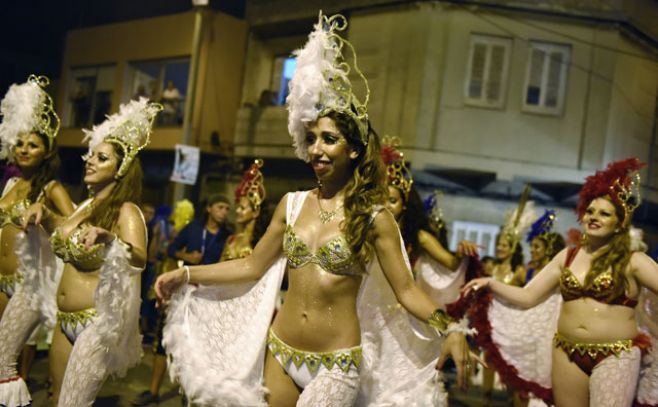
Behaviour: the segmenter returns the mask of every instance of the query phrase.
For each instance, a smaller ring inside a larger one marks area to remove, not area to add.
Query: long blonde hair
[[[348,115],[337,112],[330,112],[325,116],[332,119],[351,147],[355,148],[359,154],[353,165],[353,175],[348,182],[345,189],[344,204],[345,219],[342,225],[343,231],[352,252],[365,272],[365,267],[372,258],[374,253],[374,248],[369,238],[371,234],[371,222],[374,208],[385,203],[387,192],[385,185],[385,169],[380,154],[381,148],[379,138],[370,126],[366,146],[361,140],[357,125]]]

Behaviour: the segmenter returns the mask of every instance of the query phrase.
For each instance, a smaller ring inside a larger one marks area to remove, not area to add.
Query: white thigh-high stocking
[[[321,407],[344,406],[353,406],[356,400],[359,388],[359,372],[355,369],[351,369],[346,373],[339,368],[335,367],[332,370],[322,369],[320,371],[303,390],[296,405],[298,407]]]
[[[622,352],[617,356],[612,355],[603,360],[594,368],[590,377],[590,407],[630,407],[633,403],[635,397],[639,374],[641,358],[641,352],[639,348],[633,347],[630,351]]]
[[[18,290],[12,297],[0,321],[0,380],[17,376],[16,365],[19,354],[30,335],[37,325],[40,318],[39,312],[35,311],[30,308],[28,297],[22,290]],[[2,400],[0,400],[0,405],[2,405]]]
[[[59,398],[58,407],[88,407],[92,405],[107,376],[108,353],[106,348],[102,347],[95,331],[96,326],[93,322],[78,336],[71,352],[64,376]]]

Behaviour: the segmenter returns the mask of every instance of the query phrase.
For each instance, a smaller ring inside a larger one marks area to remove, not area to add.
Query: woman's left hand
[[[467,257],[478,257],[478,246],[473,242],[467,240],[463,240],[458,243],[457,254],[460,258]]]
[[[117,238],[116,234],[105,229],[98,227],[92,226],[87,228],[86,228],[81,232],[80,239],[80,243],[82,243],[87,250],[95,244],[108,244],[112,242]]]
[[[480,289],[488,288],[492,280],[491,277],[484,277],[480,278],[472,279],[461,288],[461,292],[464,296],[468,296],[471,292],[476,291]]]
[[[436,365],[436,369],[440,370],[448,357],[452,358],[456,366],[457,372],[457,381],[458,385],[461,389],[465,389],[469,386],[470,378],[473,372],[475,362],[479,363],[486,367],[486,365],[479,356],[470,351],[470,348],[463,333],[459,332],[451,332],[446,338],[443,343],[440,356]]]

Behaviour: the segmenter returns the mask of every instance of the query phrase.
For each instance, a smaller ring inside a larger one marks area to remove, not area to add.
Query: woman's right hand
[[[37,202],[28,207],[23,215],[22,220],[22,226],[25,231],[29,225],[39,225],[41,221],[47,214],[47,210],[45,206],[41,202]]]
[[[162,274],[157,279],[155,283],[155,290],[157,299],[159,305],[166,305],[174,292],[180,288],[185,282],[185,273],[184,268],[180,268]]]

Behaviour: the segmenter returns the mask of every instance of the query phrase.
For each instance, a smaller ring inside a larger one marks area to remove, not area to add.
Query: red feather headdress
[[[262,159],[256,159],[252,165],[244,172],[241,182],[235,191],[235,201],[237,205],[242,197],[246,197],[253,206],[255,210],[258,210],[266,195],[264,184],[264,178],[260,170],[264,163]]]
[[[605,170],[597,171],[593,176],[588,176],[579,194],[579,202],[576,210],[579,220],[582,220],[587,208],[592,200],[601,197],[607,196],[617,205],[621,206],[624,210],[624,226],[629,224],[634,210],[640,205],[640,181],[638,171],[646,165],[637,158],[628,158],[628,159],[617,161],[609,164]]]
[[[388,184],[397,188],[403,193],[406,202],[412,185],[413,181],[410,171],[405,162],[403,153],[398,150],[401,141],[396,137],[384,136],[382,140],[381,156],[384,163],[386,165]]]

